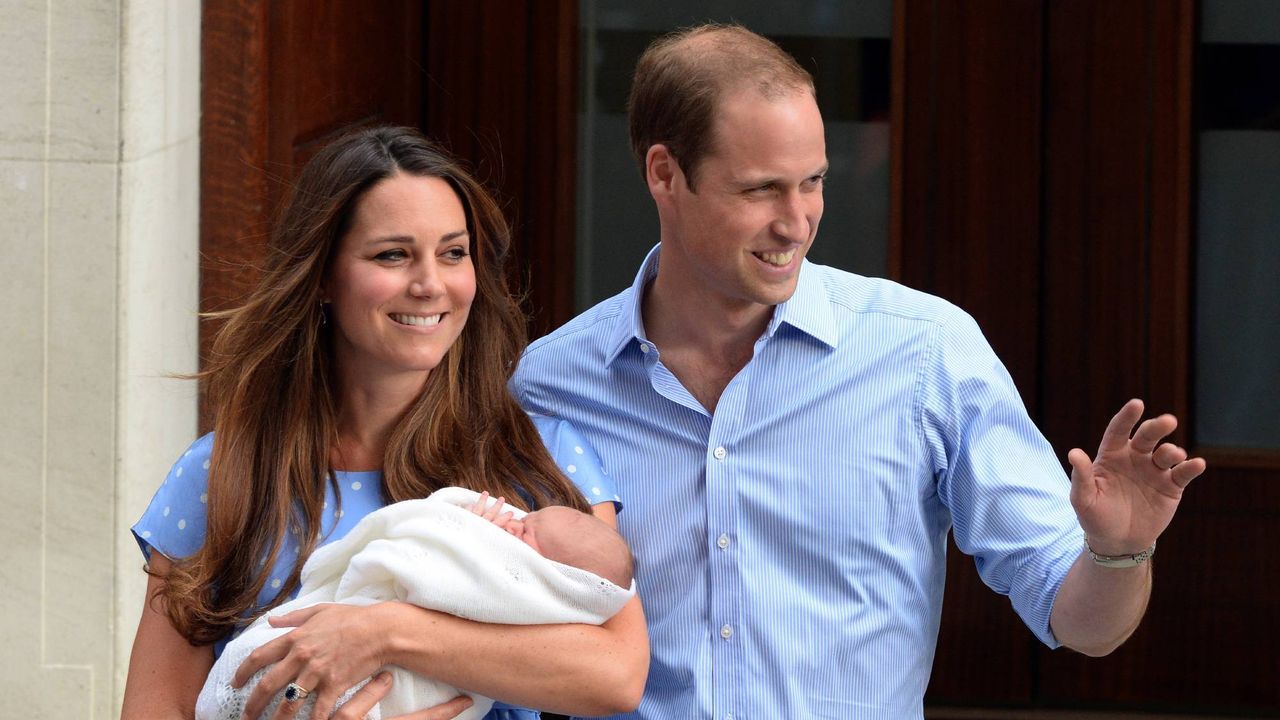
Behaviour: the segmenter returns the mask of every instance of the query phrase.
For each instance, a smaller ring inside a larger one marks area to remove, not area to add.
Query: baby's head
[[[527,514],[523,519],[519,531],[508,527],[509,531],[546,558],[593,573],[625,589],[630,588],[634,571],[632,555],[626,543],[617,531],[595,516],[564,506],[550,506]]]

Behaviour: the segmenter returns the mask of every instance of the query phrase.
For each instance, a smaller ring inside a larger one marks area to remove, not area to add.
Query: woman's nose
[[[443,293],[443,284],[437,268],[431,262],[422,262],[414,270],[414,274],[409,286],[409,292],[413,297],[430,298]]]

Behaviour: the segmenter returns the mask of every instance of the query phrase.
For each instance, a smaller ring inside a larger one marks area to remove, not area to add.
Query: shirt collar
[[[830,305],[819,269],[806,259],[802,263],[796,290],[788,300],[778,305],[765,331],[765,337],[772,337],[781,323],[785,323],[813,337],[831,348],[836,348],[836,334]],[[657,244],[649,251],[635,278],[623,311],[619,313],[606,348],[605,367],[610,366],[622,351],[633,339],[642,342],[647,340],[643,325],[642,310],[643,296],[648,286],[657,274],[661,245]]]
[[[837,336],[833,314],[820,268],[805,259],[802,264],[796,290],[788,300],[778,305],[764,334],[770,338],[781,324],[785,323],[807,334],[831,348],[836,348]]]
[[[644,331],[642,313],[643,294],[648,284],[656,277],[661,247],[659,243],[651,249],[642,264],[631,287],[628,299],[624,302],[623,311],[618,314],[606,348],[605,367],[610,366],[621,352],[632,340],[643,341],[647,339]]]

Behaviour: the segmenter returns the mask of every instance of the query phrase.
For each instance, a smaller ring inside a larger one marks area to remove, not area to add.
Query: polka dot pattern
[[[143,516],[133,528],[137,540],[148,554],[153,548],[168,557],[185,558],[196,552],[204,541],[209,499],[207,484],[213,440],[211,433],[196,440],[182,455],[167,475]],[[593,504],[617,497],[614,481],[603,475],[593,449],[571,426],[560,420],[531,416],[552,457]],[[339,539],[367,514],[381,506],[381,474],[376,472],[337,472],[337,479],[342,491],[340,506],[331,486],[326,484],[319,529],[319,546]],[[295,568],[303,542],[301,524],[289,523],[283,545],[258,598],[259,605],[271,602]],[[220,653],[225,641],[214,644],[215,655]],[[259,560],[259,569],[267,565],[264,557]]]

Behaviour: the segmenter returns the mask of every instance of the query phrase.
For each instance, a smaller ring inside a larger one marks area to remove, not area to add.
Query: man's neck
[[[713,413],[723,391],[730,381],[751,359],[756,341],[764,331],[772,317],[774,306],[727,302],[693,283],[674,281],[664,277],[660,265],[658,276],[646,287],[642,301],[642,313],[646,335],[659,349],[664,364],[709,412]]]

